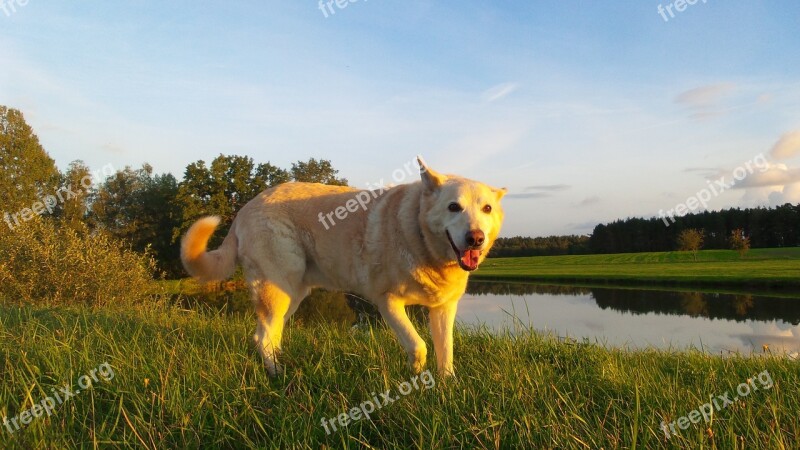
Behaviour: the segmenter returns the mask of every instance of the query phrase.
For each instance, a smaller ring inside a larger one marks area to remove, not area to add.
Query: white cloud
[[[516,83],[509,82],[496,85],[485,91],[482,95],[482,99],[487,102],[493,102],[501,99],[507,96],[516,90],[520,86]]]
[[[794,131],[785,134],[775,143],[770,152],[770,157],[777,159],[787,159],[797,155],[800,151],[800,131]]]
[[[800,169],[796,168],[791,168],[784,164],[768,164],[765,170],[757,169],[750,173],[743,179],[737,182],[734,188],[772,187],[777,186],[782,186],[795,183],[800,182]],[[730,180],[730,174],[727,178]]]

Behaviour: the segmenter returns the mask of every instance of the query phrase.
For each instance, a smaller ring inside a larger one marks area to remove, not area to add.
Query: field
[[[477,330],[456,333],[457,379],[414,378],[404,364],[405,358],[391,333],[384,329],[350,329],[328,325],[288,326],[283,357],[285,376],[269,380],[250,341],[254,322],[248,315],[220,315],[210,311],[187,311],[159,304],[113,308],[2,306],[0,321],[0,368],[4,382],[0,388],[0,418],[30,421],[12,434],[5,425],[0,433],[0,448],[136,447],[141,448],[730,448],[796,448],[800,426],[795,416],[800,406],[800,363],[768,354],[751,357],[716,358],[693,351],[624,351],[556,339],[520,330],[516,336],[496,336]],[[331,429],[339,415],[376,397],[386,404],[364,419]],[[736,389],[749,382],[753,391],[728,405],[722,399],[708,424],[692,412],[715,396],[737,399]],[[23,414],[65,388],[76,394],[38,417]],[[106,364],[93,387],[77,392],[83,376]],[[674,424],[678,433],[667,440],[660,422],[679,421],[683,415],[689,418]],[[395,401],[385,401],[379,393],[389,390]]]
[[[282,359],[287,371],[277,379],[269,379],[251,342],[255,322],[248,308],[230,310],[213,303],[176,302],[177,298],[203,290],[190,279],[150,284],[128,259],[88,261],[91,267],[119,267],[126,270],[93,271],[94,285],[74,276],[64,277],[58,263],[48,273],[37,265],[0,300],[0,448],[545,448],[797,448],[800,426],[795,416],[800,406],[800,361],[765,350],[756,355],[713,356],[691,349],[653,350],[613,349],[518,329],[512,334],[495,334],[476,328],[457,328],[455,344],[457,379],[443,379],[432,373],[411,374],[396,338],[380,324],[352,328],[329,320],[345,308],[343,297],[317,292],[319,302],[322,316],[328,321],[297,318],[286,329]],[[744,258],[726,251],[700,252],[698,260],[681,253],[489,259],[479,276],[509,279],[583,280],[587,282],[672,283],[689,286],[735,281],[734,286],[793,288],[800,256],[796,250],[753,250]],[[75,292],[85,292],[86,286],[95,286],[97,303],[82,303]],[[422,331],[429,348],[428,369],[435,359],[428,332]],[[20,298],[57,298],[59,302],[13,301]],[[95,258],[110,258],[111,252],[97,252]],[[27,272],[12,268],[18,280]],[[242,287],[232,281],[226,288]]]
[[[769,289],[800,289],[800,248],[781,248],[777,249],[753,249],[743,257],[731,250],[710,250],[698,252],[696,260],[690,252],[643,253],[602,255],[581,255],[505,258],[489,258],[474,275],[478,279],[488,279],[512,281],[589,282],[595,283],[622,284],[729,287]]]

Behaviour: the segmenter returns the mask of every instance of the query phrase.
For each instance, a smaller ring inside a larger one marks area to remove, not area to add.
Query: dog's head
[[[431,240],[428,244],[432,251],[444,259],[456,261],[464,271],[474,271],[485,258],[500,231],[504,215],[500,203],[501,198],[505,195],[506,189],[494,188],[482,183],[460,177],[444,175],[431,170],[419,156],[423,193],[421,198],[424,224]]]

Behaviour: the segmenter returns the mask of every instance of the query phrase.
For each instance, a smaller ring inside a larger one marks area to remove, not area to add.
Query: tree
[[[92,224],[97,228],[129,243],[134,250],[141,252],[150,251],[162,271],[169,277],[182,275],[179,259],[179,249],[172,239],[172,230],[180,225],[182,217],[180,203],[175,201],[178,191],[178,182],[172,174],[154,175],[152,167],[146,163],[141,169],[135,170],[127,167],[107,179],[98,190],[92,205],[91,218]]]
[[[323,184],[343,186],[347,186],[348,182],[345,178],[337,178],[338,170],[335,170],[329,160],[318,160],[312,158],[307,162],[298,161],[292,164],[291,172],[292,180],[300,182],[319,183]]]
[[[59,173],[54,161],[43,148],[33,130],[26,122],[23,115],[20,111],[0,105],[0,191],[3,195],[2,208],[7,214],[12,214],[24,208],[29,208],[46,195],[54,193],[58,187]]]
[[[200,217],[208,215],[217,215],[223,218],[222,230],[212,240],[210,246],[218,245],[238,210],[245,204],[265,189],[290,180],[289,173],[268,163],[256,165],[250,157],[218,155],[211,163],[210,168],[201,160],[187,166],[183,180],[179,185],[176,201],[182,206],[181,219],[173,231],[173,237],[175,241]]]
[[[749,251],[750,247],[750,238],[746,236],[743,229],[739,228],[732,230],[729,238],[730,248],[739,252],[740,257],[744,257],[745,254]]]
[[[71,199],[69,195],[61,197],[65,200],[59,203],[55,213],[63,225],[77,232],[85,232],[87,229],[86,224],[86,220],[88,216],[90,201],[95,193],[94,187],[91,183],[92,176],[89,168],[81,160],[76,160],[71,163],[68,169],[61,177],[61,181],[60,185],[70,191],[78,193],[78,195]]]
[[[678,236],[678,251],[688,251],[692,252],[694,260],[697,261],[697,252],[702,247],[703,241],[703,232],[696,229],[684,229]]]

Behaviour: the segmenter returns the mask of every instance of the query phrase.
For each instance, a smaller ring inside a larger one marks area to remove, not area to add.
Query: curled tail
[[[210,216],[197,220],[185,234],[181,243],[181,259],[185,268],[189,274],[203,281],[218,281],[226,279],[232,275],[236,266],[238,240],[232,227],[230,231],[219,248],[212,251],[207,251],[207,243],[221,221],[219,216]]]

